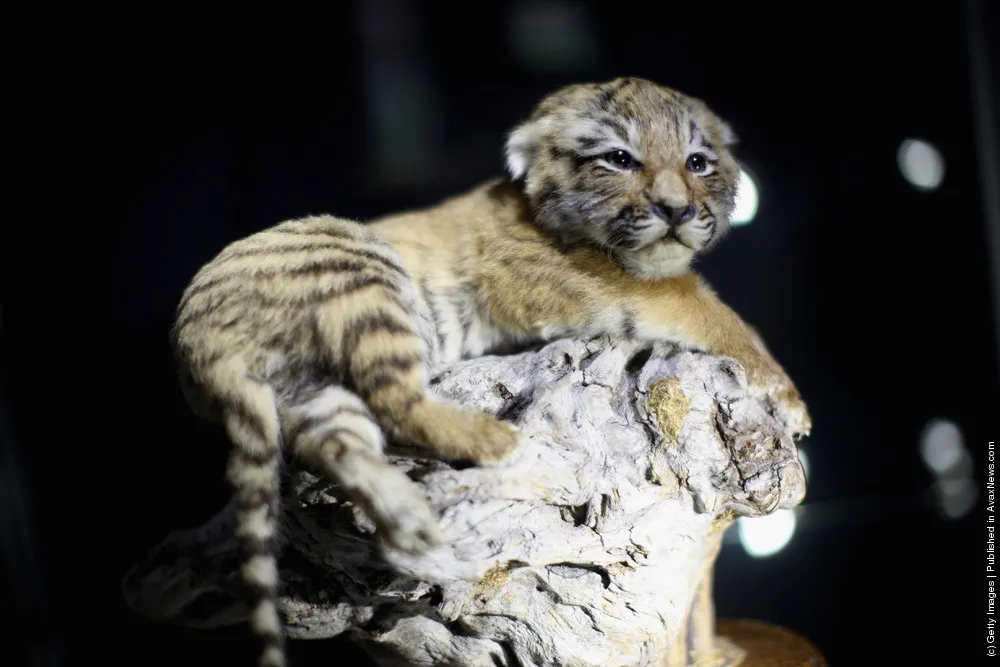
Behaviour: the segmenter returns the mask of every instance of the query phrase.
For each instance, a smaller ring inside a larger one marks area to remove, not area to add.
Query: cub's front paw
[[[751,396],[768,402],[774,414],[796,441],[811,434],[812,420],[807,407],[789,376],[768,352],[762,341],[754,334],[752,344],[748,349],[739,350],[741,353],[728,355],[740,362],[745,370]]]
[[[775,411],[775,415],[786,427],[791,433],[794,439],[797,440],[810,435],[812,427],[812,420],[807,407],[796,389],[792,386],[785,385],[773,392],[769,396]]]
[[[750,383],[750,394],[768,403],[774,415],[785,427],[796,441],[811,434],[812,420],[807,407],[791,380],[784,373],[771,371],[765,372],[759,372],[752,375]]]

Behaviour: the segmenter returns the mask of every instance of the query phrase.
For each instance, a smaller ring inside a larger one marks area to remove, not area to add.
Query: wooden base
[[[716,635],[731,642],[747,653],[740,663],[738,667],[828,667],[827,661],[809,641],[797,633],[779,626],[759,621],[749,620],[719,620],[716,625]]]

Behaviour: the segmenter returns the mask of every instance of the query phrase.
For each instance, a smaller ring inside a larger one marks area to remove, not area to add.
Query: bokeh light
[[[747,172],[741,169],[736,198],[736,205],[733,213],[731,217],[731,221],[734,226],[747,224],[752,221],[757,212],[758,206],[758,190],[756,184]]]
[[[943,156],[934,146],[924,140],[916,139],[906,139],[901,143],[897,153],[897,160],[899,168],[906,180],[919,190],[933,190],[939,187],[944,178],[945,167]]]
[[[793,537],[796,527],[796,517],[793,509],[780,509],[769,515],[754,518],[742,517],[738,520],[738,532],[741,544],[746,552],[751,556],[759,558],[770,556],[777,553],[787,545]]]

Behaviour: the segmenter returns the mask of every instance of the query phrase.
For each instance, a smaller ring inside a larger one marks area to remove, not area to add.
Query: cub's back
[[[170,338],[184,378],[198,380],[199,370],[236,357],[253,374],[265,380],[289,370],[289,365],[312,366],[334,362],[316,339],[316,311],[323,306],[345,305],[357,294],[370,303],[372,299],[391,298],[405,289],[406,274],[396,253],[385,240],[359,223],[331,216],[317,216],[288,221],[232,243],[199,270],[182,296]]]

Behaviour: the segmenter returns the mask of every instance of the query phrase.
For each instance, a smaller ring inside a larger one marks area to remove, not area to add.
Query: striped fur
[[[507,144],[507,162],[510,175],[524,183],[524,190],[533,207],[535,223],[568,245],[586,241],[603,247],[636,277],[657,279],[685,273],[695,253],[708,249],[725,234],[734,205],[739,169],[728,148],[736,141],[731,129],[701,101],[641,79],[622,78],[603,84],[580,84],[567,87],[542,101],[527,121],[512,131]]]
[[[508,142],[508,164],[514,180],[494,180],[429,209],[393,215],[364,226],[326,215],[289,221],[231,244],[199,271],[182,297],[171,335],[183,389],[196,413],[224,424],[233,445],[227,475],[234,488],[252,628],[263,643],[261,665],[274,667],[285,663],[277,598],[278,479],[284,449],[336,482],[374,520],[381,538],[401,549],[420,553],[440,541],[436,517],[416,485],[381,457],[385,436],[418,445],[440,457],[495,463],[516,449],[520,437],[514,427],[483,413],[433,399],[426,393],[429,374],[439,365],[554,337],[608,335],[632,339],[667,339],[736,358],[746,370],[751,389],[772,399],[778,413],[797,433],[809,432],[809,415],[794,386],[754,332],[686,267],[695,251],[709,248],[723,232],[733,201],[736,164],[727,150],[731,132],[702,103],[638,79],[572,87],[547,98]],[[642,162],[622,168],[605,160],[609,141],[617,141]],[[690,171],[690,154],[704,152],[715,178]],[[690,202],[696,211],[685,219],[650,208]]]

